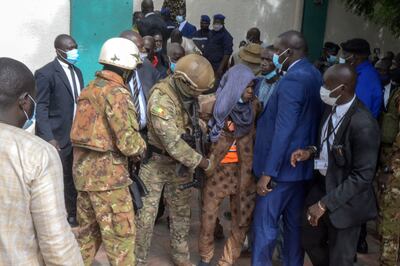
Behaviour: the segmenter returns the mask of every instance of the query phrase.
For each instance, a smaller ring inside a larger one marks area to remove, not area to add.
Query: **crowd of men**
[[[272,265],[273,251],[278,248],[283,265],[303,265],[306,253],[313,265],[352,266],[359,253],[368,253],[366,222],[377,220],[381,242],[380,265],[394,266],[399,262],[400,208],[400,56],[389,52],[371,57],[371,48],[367,40],[355,38],[339,44],[328,42],[324,44],[321,58],[313,64],[307,58],[307,42],[299,31],[286,31],[269,44],[262,43],[259,28],[250,28],[237,53],[233,53],[233,38],[225,27],[223,14],[214,14],[212,22],[208,15],[200,16],[200,30],[187,21],[185,1],[165,1],[160,12],[155,12],[152,0],[142,0],[140,12],[134,12],[133,29],[124,31],[103,43],[98,62],[104,66],[86,88],[80,69],[75,65],[79,58],[78,44],[70,35],[60,34],[54,41],[56,59],[32,73],[24,64],[10,58],[0,58],[0,202],[0,265],[91,265],[102,244],[111,265],[146,265],[156,219],[163,213],[164,205],[168,206],[172,262],[179,266],[191,265],[189,245],[192,187],[200,188],[201,199],[201,225],[198,240],[199,266],[211,265],[214,255],[214,240],[220,227],[218,216],[222,201],[229,196],[231,230],[217,265],[233,265],[241,255],[247,237],[252,265]],[[78,228],[75,236],[71,228]]]

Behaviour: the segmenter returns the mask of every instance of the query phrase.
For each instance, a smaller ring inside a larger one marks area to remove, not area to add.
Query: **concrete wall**
[[[0,10],[0,34],[1,38],[0,45],[0,57],[10,57],[22,61],[33,71],[51,60],[55,57],[55,52],[53,46],[54,39],[58,34],[65,33],[69,34],[70,24],[70,0],[16,0],[14,1],[3,1]]]
[[[275,37],[284,31],[291,29],[300,29],[303,10],[303,0],[187,0],[187,19],[198,28],[201,15],[206,14],[211,17],[217,13],[223,13],[226,17],[226,27],[234,37],[234,47],[237,48],[241,40],[245,39],[246,31],[252,27],[259,27],[262,33],[261,39],[270,44]],[[163,0],[154,0],[156,10],[160,10]],[[140,10],[140,0],[134,0],[134,6],[135,10]]]
[[[378,47],[384,52],[390,50],[396,53],[400,52],[400,40],[395,38],[388,30],[379,27],[370,22],[368,22],[364,19],[351,13],[346,10],[343,4],[340,0],[330,0],[328,9],[326,30],[325,33],[325,41],[332,41],[339,43],[355,37],[363,38],[369,41],[371,46],[371,53],[373,48]]]

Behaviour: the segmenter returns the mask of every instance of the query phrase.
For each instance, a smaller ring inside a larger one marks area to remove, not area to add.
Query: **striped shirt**
[[[67,222],[64,202],[62,165],[57,152],[52,146],[41,139],[19,128],[2,123],[0,123],[0,225],[0,265],[15,265],[22,266],[53,265],[78,266],[83,264],[78,245],[70,227]]]

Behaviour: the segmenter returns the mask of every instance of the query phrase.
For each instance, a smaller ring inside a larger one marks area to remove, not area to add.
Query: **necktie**
[[[336,108],[334,107],[328,121],[328,135],[327,142],[328,152],[330,149],[331,144],[333,144],[335,133],[334,131],[335,129],[333,125],[333,121],[332,118],[336,111]]]
[[[133,86],[131,89],[132,93],[132,97],[135,108],[136,108],[137,116],[138,123],[140,124],[140,119],[141,121],[140,114],[140,109],[139,96],[139,92],[138,83],[136,77],[136,73],[134,73],[132,79],[133,83],[132,81]]]
[[[68,65],[68,67],[70,71],[72,81],[73,85],[74,101],[76,103],[77,103],[78,97],[78,93],[77,86],[76,82],[75,73],[73,69],[73,66],[72,65]]]

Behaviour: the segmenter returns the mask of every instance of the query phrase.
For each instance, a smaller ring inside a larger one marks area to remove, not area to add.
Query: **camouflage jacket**
[[[71,136],[71,140],[74,147],[74,159],[73,172],[76,189],[82,191],[102,191],[120,188],[128,186],[132,182],[129,178],[128,165],[128,157],[133,157],[141,155],[146,148],[146,144],[138,132],[139,126],[136,117],[135,107],[132,102],[130,93],[124,84],[122,78],[118,75],[110,71],[101,71],[96,73],[96,78],[81,94],[78,101],[76,116],[72,127]]]
[[[170,77],[169,77],[156,84],[150,93],[147,110],[148,114],[148,138],[149,144],[167,152],[169,156],[190,169],[193,169],[198,166],[202,158],[202,155],[198,153],[185,142],[181,137],[181,135],[192,130],[192,123],[190,117],[185,109],[181,98],[174,88]]]

